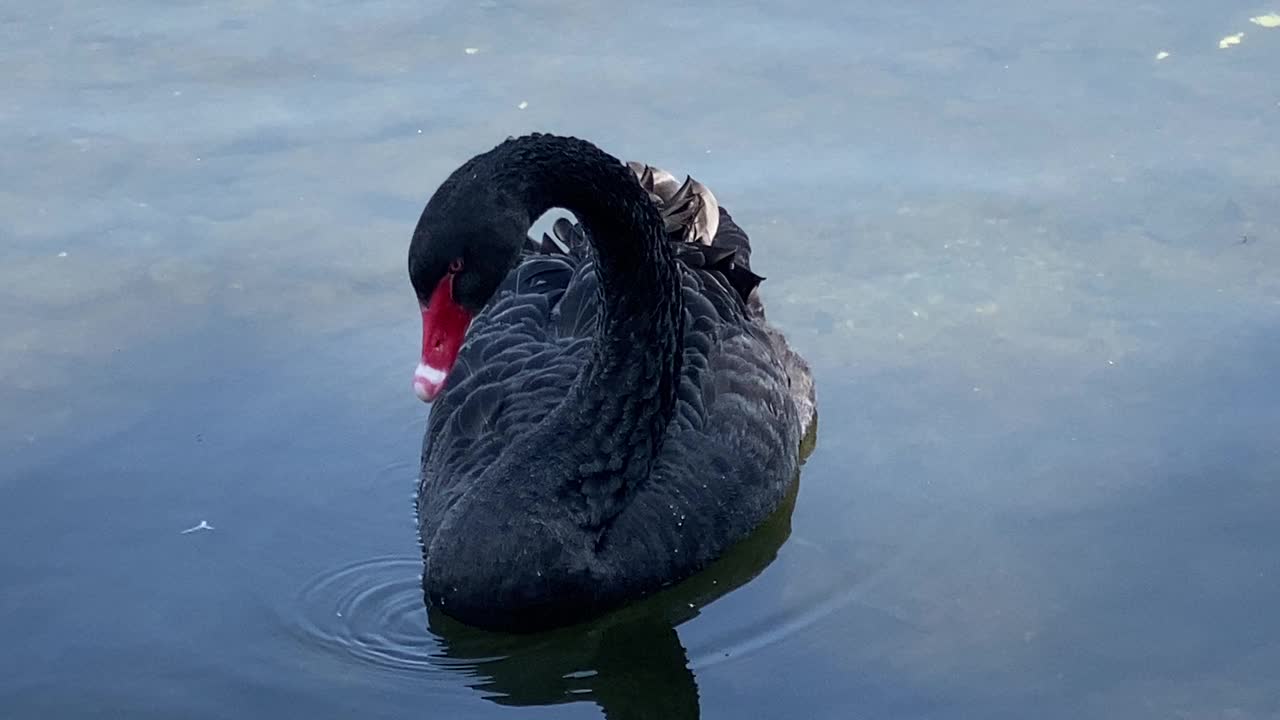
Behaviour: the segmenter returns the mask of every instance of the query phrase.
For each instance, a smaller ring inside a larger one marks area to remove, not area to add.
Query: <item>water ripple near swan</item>
[[[421,561],[413,556],[386,556],[368,559],[325,571],[304,586],[298,594],[299,611],[293,625],[304,641],[363,663],[394,672],[419,676],[451,669],[457,662],[441,654],[440,646],[427,629],[427,616],[420,585]],[[471,658],[468,665],[484,661]]]

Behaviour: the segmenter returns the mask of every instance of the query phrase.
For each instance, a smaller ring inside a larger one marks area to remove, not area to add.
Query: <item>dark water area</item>
[[[1280,35],[1261,4],[1176,2],[1124,6],[1090,1],[1034,4],[705,3],[696,8],[570,3],[73,3],[0,6],[0,638],[0,717],[883,718],[1280,718],[1280,389],[1280,78]],[[420,325],[404,266],[409,236],[425,199],[454,166],[510,135],[534,130],[568,133],[706,183],[752,236],[769,314],[814,366],[821,412],[817,440],[789,506],[714,568],[654,598],[584,626],[519,639],[464,628],[423,608],[411,497],[427,410],[409,391]]]

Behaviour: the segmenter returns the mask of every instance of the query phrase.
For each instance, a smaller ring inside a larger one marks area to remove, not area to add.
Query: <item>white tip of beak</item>
[[[419,362],[414,374],[413,388],[416,396],[424,402],[431,402],[438,394],[448,374],[444,371]]]

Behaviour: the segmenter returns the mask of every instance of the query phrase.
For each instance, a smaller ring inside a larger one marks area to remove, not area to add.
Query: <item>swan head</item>
[[[508,272],[518,261],[529,224],[526,215],[509,203],[499,202],[494,193],[484,193],[484,197],[460,197],[447,182],[427,204],[411,240],[408,257],[409,277],[418,300],[422,321],[422,350],[413,380],[413,389],[419,399],[431,403],[441,392],[455,363],[471,321],[487,304]]]

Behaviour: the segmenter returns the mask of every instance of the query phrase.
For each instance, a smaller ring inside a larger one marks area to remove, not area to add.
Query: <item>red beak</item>
[[[413,385],[415,394],[424,402],[431,402],[441,391],[454,364],[472,318],[471,314],[454,300],[452,289],[454,274],[449,272],[437,285],[426,305],[421,307],[423,326],[423,341],[421,357],[414,375]]]

